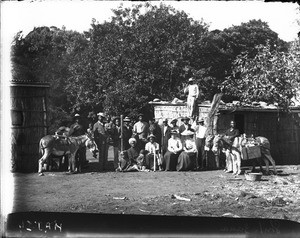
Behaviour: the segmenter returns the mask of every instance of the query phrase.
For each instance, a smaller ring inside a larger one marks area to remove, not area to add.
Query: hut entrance
[[[244,121],[245,119],[243,114],[235,114],[234,116],[234,120],[236,123],[236,127],[242,135],[244,132],[244,123],[245,125]]]

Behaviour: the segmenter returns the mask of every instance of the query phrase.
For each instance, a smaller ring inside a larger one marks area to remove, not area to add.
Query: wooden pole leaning
[[[123,134],[123,130],[124,124],[123,119],[123,115],[120,116],[121,128],[121,151],[123,151],[124,147],[124,142],[123,139],[124,141]]]
[[[155,173],[156,169],[156,151],[155,149],[154,156],[154,166],[153,170]]]

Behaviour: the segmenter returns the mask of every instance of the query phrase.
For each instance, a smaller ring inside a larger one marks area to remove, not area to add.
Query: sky
[[[121,1],[35,1],[9,1],[1,2],[1,111],[10,112],[9,97],[9,82],[11,78],[10,66],[10,48],[13,37],[17,32],[22,31],[24,35],[32,31],[34,27],[45,26],[55,26],[59,28],[65,26],[67,30],[75,30],[79,32],[87,31],[90,27],[93,17],[101,24],[104,20],[109,21],[112,14],[111,9],[115,9],[122,3],[124,6],[129,7],[139,2]],[[278,34],[280,38],[286,41],[291,41],[297,39],[297,34],[300,30],[300,27],[297,21],[300,17],[297,9],[298,5],[294,3],[266,3],[258,1],[164,1],[165,4],[172,5],[175,9],[184,11],[190,15],[194,20],[202,20],[210,25],[210,30],[223,29],[246,22],[252,19],[260,19],[268,23],[270,28]],[[9,198],[6,202],[5,209],[2,214],[6,214],[10,212],[12,205],[10,195],[13,194],[12,177],[8,175],[10,164],[7,158],[8,163],[1,164],[1,175],[5,177],[6,182],[0,187],[6,191],[5,196]],[[11,122],[9,113],[1,113],[1,140],[4,135],[10,135],[10,128]],[[9,144],[5,144],[2,139],[1,147],[1,158],[10,157],[10,148]],[[160,4],[157,0],[151,4]],[[11,143],[7,139],[7,143]]]
[[[9,1],[7,2],[2,2],[1,8],[1,23],[5,36],[10,36],[21,30],[26,34],[38,26],[55,26],[60,28],[64,25],[69,30],[76,30],[80,32],[88,30],[93,17],[101,23],[105,20],[109,20],[112,14],[111,9],[118,7],[121,3],[125,6],[131,6],[135,2],[125,1],[31,1],[13,2]],[[296,19],[300,17],[296,10],[298,5],[295,3],[286,3],[278,2],[266,3],[259,1],[164,1],[165,4],[170,5],[179,10],[183,10],[196,20],[203,18],[204,22],[211,24],[210,30],[218,29],[222,30],[233,25],[238,25],[242,22],[246,22],[252,19],[261,19],[269,23],[270,28],[274,31],[278,33],[280,38],[287,41],[295,40],[300,27],[297,23]],[[159,0],[151,3],[154,4],[159,4]]]

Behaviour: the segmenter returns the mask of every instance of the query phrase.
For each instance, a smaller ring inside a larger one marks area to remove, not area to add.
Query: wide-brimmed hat
[[[97,116],[105,117],[105,114],[103,112],[99,112],[98,114],[97,112]]]
[[[188,82],[192,82],[196,79],[193,78],[190,78],[189,77]]]
[[[76,117],[80,117],[80,114],[76,113],[74,116],[74,119]]]
[[[123,121],[126,122],[130,122],[132,120],[130,118],[126,116]]]
[[[150,136],[149,134],[147,138],[150,139],[152,136],[152,138],[156,138],[157,137],[153,134],[150,134]]]
[[[130,138],[129,140],[129,144],[133,142],[137,143],[137,140],[134,138]]]
[[[190,120],[190,118],[186,116],[182,118],[181,121],[188,120]]]
[[[204,118],[202,117],[197,120],[199,122],[204,122]]]
[[[144,114],[143,113],[140,113],[136,116],[140,117],[141,115],[143,118]]]
[[[171,130],[171,134],[175,134],[178,135],[180,133],[176,130]]]
[[[184,136],[189,136],[194,135],[194,132],[193,132],[189,130],[186,130],[182,132],[181,135]]]
[[[175,118],[173,119],[172,119],[170,123],[171,123],[179,121]]]

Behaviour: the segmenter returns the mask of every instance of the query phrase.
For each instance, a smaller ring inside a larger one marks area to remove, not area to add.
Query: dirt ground
[[[300,166],[278,166],[279,175],[263,176],[261,181],[252,182],[245,180],[244,174],[235,177],[231,174],[226,174],[222,170],[194,172],[130,172],[126,173],[108,172],[98,172],[98,162],[88,154],[88,158],[90,162],[81,174],[68,175],[64,172],[46,172],[44,176],[40,177],[35,173],[28,174],[14,173],[14,181],[15,194],[13,212],[33,211],[95,213],[161,215],[190,216],[220,216],[254,218],[270,218],[285,219],[300,222]],[[175,197],[179,196],[188,200],[181,200]],[[111,150],[109,160],[112,160]]]

